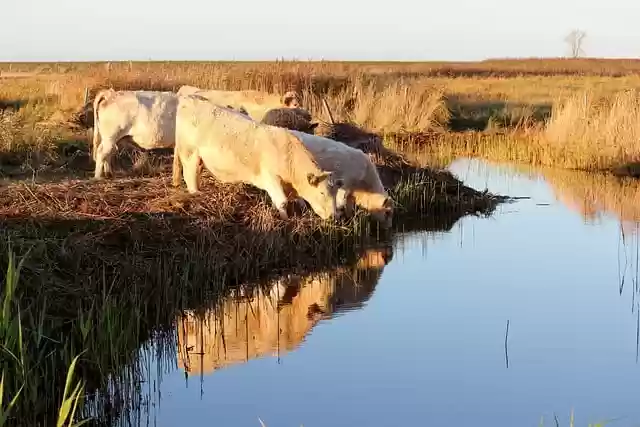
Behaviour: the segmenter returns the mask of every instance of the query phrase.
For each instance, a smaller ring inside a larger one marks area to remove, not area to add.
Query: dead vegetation
[[[338,74],[347,74],[357,72],[364,72],[374,74],[390,74],[393,79],[415,75],[429,77],[444,77],[448,78],[471,77],[487,78],[492,77],[551,76],[597,76],[616,77],[640,73],[640,59],[577,58],[513,58],[511,59],[489,59],[481,61],[464,62],[440,61],[403,62],[393,61],[324,61],[310,62],[311,66]],[[0,64],[0,77],[30,77],[35,75],[66,74],[79,73],[88,74],[98,71],[124,72],[147,71],[152,68],[160,68],[169,69],[173,74],[186,69],[198,67],[210,69],[218,67],[223,68],[232,68],[237,72],[249,73],[253,70],[273,66],[273,61],[194,61],[124,61],[104,62],[24,63],[10,63]],[[300,63],[293,61],[275,61],[277,65],[290,69],[298,67]]]

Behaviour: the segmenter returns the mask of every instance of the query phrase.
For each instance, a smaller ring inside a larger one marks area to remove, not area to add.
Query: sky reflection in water
[[[318,322],[292,351],[233,364],[202,376],[192,375],[186,384],[183,370],[176,368],[163,375],[160,385],[161,399],[155,394],[150,425],[165,426],[190,425],[259,426],[258,416],[270,427],[301,426],[309,427],[429,425],[536,426],[544,414],[546,425],[554,425],[553,412],[565,426],[573,407],[577,426],[608,418],[624,417],[612,425],[631,425],[640,422],[640,406],[635,391],[640,379],[640,367],[636,354],[637,312],[632,312],[635,274],[636,238],[626,235],[626,247],[621,242],[620,225],[614,216],[607,214],[595,224],[586,224],[581,215],[562,204],[544,180],[512,175],[478,161],[459,160],[450,169],[472,187],[515,196],[528,196],[532,198],[500,206],[492,218],[463,217],[449,233],[410,233],[398,238],[391,262],[386,265],[369,299],[361,307]],[[619,263],[624,266],[626,250],[628,269],[625,287],[620,295]],[[509,368],[505,362],[505,325],[510,322],[508,345]],[[304,314],[288,313],[299,318],[306,322]]]

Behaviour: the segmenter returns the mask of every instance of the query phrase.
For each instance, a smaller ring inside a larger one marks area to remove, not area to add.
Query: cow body
[[[178,95],[198,95],[208,99],[215,104],[223,106],[230,106],[234,109],[238,110],[242,108],[247,112],[250,117],[258,122],[262,120],[267,111],[276,108],[286,107],[289,108],[297,108],[301,106],[300,95],[294,91],[287,92],[282,96],[254,90],[229,91],[219,90],[206,90],[191,86],[184,85],[177,92]]]
[[[316,135],[310,135],[301,131],[290,130],[290,132],[301,140],[306,147],[310,150],[319,166],[324,170],[331,171],[342,180],[342,185],[337,194],[337,208],[346,210],[348,214],[352,214],[354,205],[360,206],[366,210],[385,227],[391,227],[393,211],[393,203],[382,183],[376,168],[367,154],[359,150],[334,140]]]
[[[311,123],[311,116],[308,111],[301,108],[294,108],[283,107],[271,109],[266,112],[261,122],[269,125],[276,126],[292,130],[296,130],[311,134],[313,134],[314,130],[318,123]]]
[[[169,92],[135,91],[116,91],[112,89],[107,89],[99,92],[94,99],[94,113],[93,148],[92,152],[93,158],[96,163],[94,175],[94,179],[101,179],[104,171],[108,176],[111,172],[110,160],[119,141],[126,137],[130,137],[133,142],[141,148],[147,150],[158,148],[172,148],[175,143],[176,114],[178,102],[178,95]]]
[[[259,123],[240,113],[205,100],[197,95],[181,96],[177,114],[176,143],[174,150],[174,167],[173,184],[178,185],[180,181],[180,168],[189,193],[198,192],[198,165],[201,159],[206,168],[221,182],[246,182],[266,191],[283,219],[288,217],[285,208],[287,200],[284,187],[291,187],[299,196],[308,201],[314,211],[325,220],[336,215],[336,195],[341,183],[333,178],[333,174],[322,170],[315,161],[313,156],[300,140],[285,129]]]
[[[387,152],[383,144],[382,138],[374,133],[369,132],[352,123],[335,123],[319,122],[314,128],[314,134],[335,140],[343,143],[351,147],[359,149],[366,153],[383,154]]]

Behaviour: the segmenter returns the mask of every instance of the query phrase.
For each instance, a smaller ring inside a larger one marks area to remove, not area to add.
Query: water
[[[333,427],[423,425],[446,426],[537,426],[543,416],[545,425],[555,425],[554,413],[562,425],[569,425],[569,414],[574,410],[576,426],[612,418],[621,418],[612,425],[634,425],[640,422],[640,399],[635,393],[640,377],[638,357],[637,246],[633,221],[622,228],[615,211],[599,211],[599,218],[587,221],[575,206],[558,201],[559,196],[545,179],[515,174],[481,162],[460,160],[450,169],[470,186],[510,195],[531,198],[500,206],[491,218],[464,217],[449,232],[404,234],[396,238],[392,259],[385,265],[385,251],[374,248],[361,261],[362,269],[345,269],[328,276],[289,278],[272,287],[274,294],[255,297],[252,305],[227,303],[224,311],[224,346],[212,310],[208,327],[188,319],[178,327],[192,328],[191,338],[178,333],[179,346],[189,347],[190,375],[185,379],[185,351],[178,351],[160,377],[156,359],[150,358],[150,407],[143,417],[153,426],[260,426],[259,418],[268,426]],[[296,283],[304,285],[277,317],[272,301]],[[207,354],[202,358],[196,354],[204,342]],[[505,350],[505,330],[509,320],[509,331]]]

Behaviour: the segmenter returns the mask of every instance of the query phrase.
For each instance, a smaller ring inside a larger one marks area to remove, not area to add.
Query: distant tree
[[[578,29],[574,29],[566,36],[565,41],[569,44],[571,57],[573,58],[577,58],[583,54],[584,54],[583,45],[584,40],[586,37],[586,32]]]

